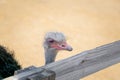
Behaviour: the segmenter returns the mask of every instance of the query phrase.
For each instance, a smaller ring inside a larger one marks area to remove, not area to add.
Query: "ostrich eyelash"
[[[54,40],[50,40],[47,42],[51,43],[56,42]]]

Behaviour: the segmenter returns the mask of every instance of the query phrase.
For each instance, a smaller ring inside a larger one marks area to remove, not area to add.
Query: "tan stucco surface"
[[[57,59],[58,60],[66,58],[76,54],[83,51],[94,48],[101,45],[115,41],[120,39],[120,1],[118,0],[0,0],[0,44],[7,46],[10,50],[14,50],[15,54],[15,56],[20,63],[21,65],[22,63],[23,68],[32,65],[36,66],[40,66],[44,65],[44,53],[42,45],[43,39],[44,34],[49,31],[58,31],[62,32],[67,35],[68,43],[72,45],[74,49],[72,52],[62,51],[58,54]],[[96,73],[87,77],[81,80],[120,80],[119,78],[120,72],[120,64],[118,64],[111,67]]]

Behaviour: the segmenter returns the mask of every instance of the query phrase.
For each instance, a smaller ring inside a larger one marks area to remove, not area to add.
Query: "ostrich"
[[[43,47],[44,45],[45,55],[45,60],[46,60],[45,64],[48,64],[55,61],[55,58],[58,52],[58,51],[63,50],[72,51],[72,47],[67,44],[64,34],[59,32],[48,32],[45,36],[44,44]],[[14,73],[14,71],[21,69],[21,66],[15,58],[14,56],[14,52],[9,50],[9,49],[1,45],[0,46],[0,80],[7,77],[12,76]]]
[[[72,51],[72,47],[71,46],[67,44],[66,39],[63,33],[59,32],[50,32],[46,33],[46,34],[44,38],[44,43],[43,43],[45,54],[45,64],[48,64],[55,61],[56,56],[59,51],[62,50]]]

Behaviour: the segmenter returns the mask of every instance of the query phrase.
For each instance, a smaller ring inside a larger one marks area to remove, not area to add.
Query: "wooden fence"
[[[115,42],[101,46],[91,50],[86,51],[71,57],[66,59],[49,64],[41,67],[35,68],[37,67],[31,67],[21,70],[15,72],[15,75],[5,79],[3,80],[78,80],[91,74],[103,69],[120,62],[120,41],[117,41]]]

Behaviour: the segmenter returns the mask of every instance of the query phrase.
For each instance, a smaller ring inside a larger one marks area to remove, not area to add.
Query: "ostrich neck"
[[[45,64],[47,64],[51,63],[55,61],[56,55],[58,52],[57,50],[53,49],[49,48],[51,49],[45,49]]]

